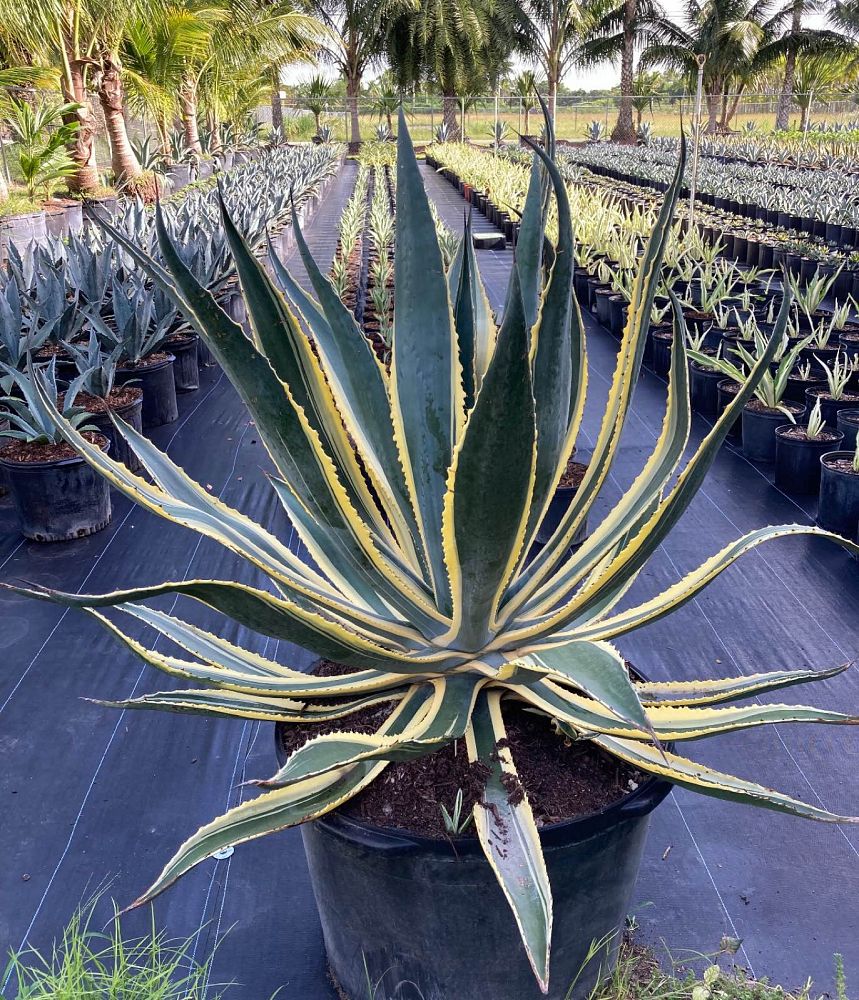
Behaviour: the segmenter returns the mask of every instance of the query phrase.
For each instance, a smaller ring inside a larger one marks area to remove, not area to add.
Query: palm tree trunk
[[[443,91],[443,121],[447,129],[448,140],[457,141],[461,138],[459,121],[457,115],[459,107],[459,103],[455,92],[448,88]]]
[[[68,103],[78,103],[78,109],[63,117],[67,124],[75,122],[79,125],[68,145],[68,153],[77,166],[75,173],[68,178],[69,191],[85,195],[99,189],[99,178],[95,150],[95,125],[87,94],[84,77],[85,65],[81,60],[68,60],[68,74],[63,74],[61,84],[64,101]]]
[[[634,27],[637,10],[637,0],[626,0],[624,7],[623,42],[621,61],[620,91],[621,97],[617,121],[610,137],[614,142],[630,143],[635,141],[635,131],[633,125],[632,95],[634,84],[634,48],[635,36]]]
[[[360,121],[358,107],[358,97],[360,89],[360,77],[351,72],[347,77],[346,82],[346,94],[347,108],[350,121],[350,143],[357,143],[361,142]]]
[[[220,134],[220,121],[218,115],[213,111],[209,111],[208,116],[208,123],[211,135],[210,151],[213,155],[222,151],[222,146]]]
[[[792,102],[796,62],[796,51],[792,45],[786,54],[783,82],[777,109],[775,124],[776,130],[786,130],[789,126],[790,107]],[[791,40],[795,39],[801,28],[802,9],[799,1],[795,0],[792,12],[791,31]]]
[[[280,90],[280,75],[278,66],[271,67],[271,96],[272,128],[282,132],[283,124],[283,109]]]
[[[524,108],[524,135],[530,135],[529,121],[530,115],[530,107],[526,105]]]
[[[180,106],[185,148],[197,156],[202,156],[202,146],[200,141],[197,117],[197,106],[196,83],[191,77],[186,75],[183,79],[180,89]]]
[[[119,186],[123,186],[140,177],[143,171],[130,142],[125,121],[123,92],[121,76],[121,63],[111,55],[106,53],[102,58],[101,69],[97,92],[104,115],[111,151],[111,165],[114,175],[115,183]]]
[[[809,124],[811,112],[811,99],[806,99],[801,108],[801,115],[800,130],[804,132],[807,128]]]
[[[706,98],[708,121],[706,129],[707,133],[715,133],[717,129],[719,109],[719,95],[716,93],[707,93]]]

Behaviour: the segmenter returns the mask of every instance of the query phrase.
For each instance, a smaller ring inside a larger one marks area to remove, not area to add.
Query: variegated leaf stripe
[[[665,778],[673,783],[699,793],[820,821],[838,823],[858,823],[859,817],[841,816],[792,798],[782,793],[750,781],[711,769],[703,765],[669,752],[661,753],[652,746],[610,736],[596,736],[593,741],[613,755],[649,773]]]
[[[643,682],[636,685],[639,696],[645,705],[682,706],[709,704],[752,697],[790,686],[826,679],[837,675],[849,668],[850,664],[845,663],[828,669],[783,670],[758,673],[742,677],[685,681]]]
[[[220,850],[317,818],[338,807],[365,787],[385,769],[387,763],[368,761],[262,794],[256,798],[240,804],[200,830],[183,843],[151,887],[131,905],[138,906],[147,903],[193,867]],[[383,734],[395,735],[407,728],[423,703],[423,694],[418,692],[418,696],[403,699],[382,726]]]
[[[518,777],[509,749],[501,742],[507,739],[501,710],[500,691],[488,691],[478,698],[466,736],[469,760],[482,762],[489,770],[482,800],[473,807],[474,825],[485,854],[511,907],[522,937],[528,958],[542,991],[548,992],[550,953],[553,921],[552,896],[538,830],[526,795],[516,796],[511,792],[518,784]]]
[[[319,723],[340,719],[366,708],[401,700],[406,689],[401,687],[332,705],[212,689],[191,689],[157,692],[126,700],[112,701],[92,699],[98,704],[119,709],[168,711],[185,714],[196,714],[215,717],[251,719],[262,721],[292,723]],[[316,691],[312,697],[318,697],[327,693]]]

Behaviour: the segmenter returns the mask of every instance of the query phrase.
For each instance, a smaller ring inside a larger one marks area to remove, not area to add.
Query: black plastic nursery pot
[[[536,539],[538,544],[545,545],[551,538],[565,514],[578,490],[578,486],[558,486],[550,502],[544,518],[538,530]],[[585,518],[571,541],[571,547],[573,548],[579,545],[587,538],[588,532],[587,518]]]
[[[198,364],[200,368],[214,368],[218,366],[218,362],[210,350],[208,346],[202,338],[198,338],[198,345],[197,350]]]
[[[111,457],[125,465],[131,472],[137,472],[142,468],[142,464],[121,433],[117,431],[112,422],[108,413],[93,414],[86,422],[97,428],[107,439],[110,443],[110,451]],[[143,431],[142,409],[143,405],[143,394],[139,391],[138,398],[123,406],[118,406],[113,409],[113,413],[139,432]]]
[[[856,539],[859,522],[859,474],[853,472],[851,465],[854,452],[842,451],[830,451],[820,457],[821,475],[817,522],[820,527],[851,539]]]
[[[857,437],[859,434],[859,409],[841,409],[837,415],[837,430],[843,434],[843,448],[850,450],[855,449]]]
[[[541,993],[524,951],[513,915],[476,838],[457,838],[455,842],[374,826],[335,812],[302,827],[302,834],[331,974],[348,1000],[363,1000],[368,982],[409,983],[423,1000],[448,1000],[484,997],[494,1000],[584,999],[613,964],[645,842],[650,814],[671,790],[669,784],[652,777],[613,805],[588,816],[543,827],[539,832],[553,893],[554,915],[549,993]],[[572,993],[569,989],[584,964],[590,944],[612,934],[608,963],[603,952],[583,969]],[[278,758],[285,758],[277,735]]]
[[[724,379],[724,373],[703,368],[694,363],[690,363],[690,394],[691,404],[694,411],[709,420],[715,420],[719,414],[718,397],[718,383]]]
[[[732,402],[739,390],[739,386],[732,379],[724,378],[717,383],[718,397],[718,415],[720,416],[724,411]],[[735,420],[728,433],[728,437],[735,443],[739,443],[742,439],[742,426],[743,428],[742,416],[738,416]]]
[[[66,541],[88,536],[105,528],[111,520],[111,506],[108,482],[78,456],[63,459],[31,462],[10,461],[0,454],[0,465],[6,473],[9,491],[18,515],[21,533],[27,538],[40,542]],[[101,438],[100,443],[104,451],[109,447],[108,438]]]
[[[786,414],[778,409],[772,410],[747,406],[742,410],[742,431],[743,453],[750,461],[765,463],[773,463],[776,457],[776,429],[785,423]],[[804,413],[804,408],[800,404],[784,403],[797,419]]]
[[[859,404],[859,395],[852,393],[847,393],[839,400],[834,399],[829,395],[826,387],[811,387],[806,392],[806,406],[808,410],[812,409],[818,398],[820,399],[822,417],[828,426],[837,427],[837,415],[841,410],[850,409],[856,409]]]
[[[173,373],[177,393],[193,391],[199,388],[199,371],[198,350],[199,338],[195,335],[188,336],[177,336],[169,338],[168,342],[169,350],[174,355]]]
[[[820,439],[810,439],[799,434],[803,429],[791,424],[785,424],[776,428],[775,436],[776,442],[774,485],[788,494],[815,494],[819,490],[821,475],[821,456],[830,451],[839,448],[843,439],[842,433],[825,429]]]
[[[173,370],[174,358],[171,354],[152,363],[144,363],[135,367],[117,369],[116,380],[118,384],[123,385],[132,382],[143,389],[142,421],[144,430],[173,422],[178,418],[178,408]]]
[[[13,242],[17,247],[22,249],[34,241],[41,243],[45,242],[47,235],[46,215],[42,210],[37,212],[8,216],[0,221],[0,256],[5,259],[8,254],[8,245]]]
[[[666,329],[651,329],[651,368],[658,375],[664,377],[668,374],[670,367],[673,342],[673,333],[670,327]]]

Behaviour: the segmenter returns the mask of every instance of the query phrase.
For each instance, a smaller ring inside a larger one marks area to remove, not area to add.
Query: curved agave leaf
[[[548,993],[550,951],[552,930],[552,896],[537,827],[526,795],[515,795],[510,789],[521,788],[513,761],[505,744],[506,734],[500,707],[501,692],[489,691],[478,698],[466,738],[469,758],[485,765],[489,773],[482,799],[473,809],[474,825],[486,856],[511,907],[522,937],[528,958],[543,993]]]

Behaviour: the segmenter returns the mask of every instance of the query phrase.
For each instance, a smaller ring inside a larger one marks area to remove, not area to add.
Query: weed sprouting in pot
[[[450,813],[444,804],[439,804],[446,832],[452,836],[460,836],[467,831],[473,820],[471,812],[463,816],[463,789],[459,788],[455,797],[452,810]]]

